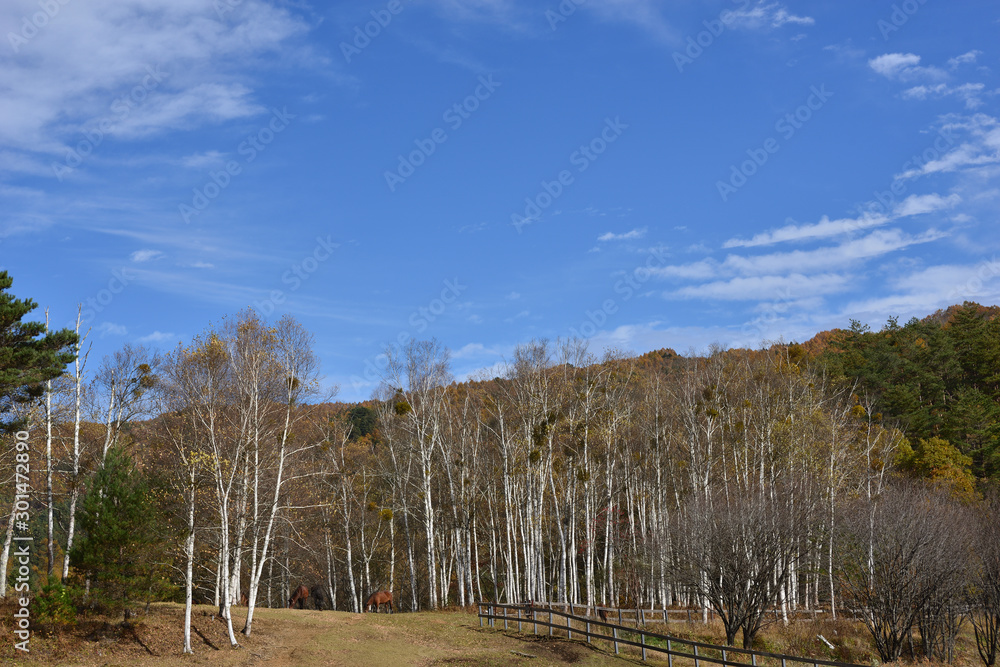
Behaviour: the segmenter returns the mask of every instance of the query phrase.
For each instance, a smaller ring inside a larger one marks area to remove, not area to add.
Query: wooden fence
[[[603,610],[610,617],[618,618],[620,622],[627,621],[644,624],[648,621],[657,621],[665,623],[676,621],[693,623],[705,620],[711,621],[719,616],[711,607],[704,610],[693,608],[676,609],[652,608],[617,608],[597,606],[576,605],[568,603],[533,602],[534,607],[558,609],[574,615],[578,610],[584,615],[597,615],[598,610]],[[815,620],[830,616],[829,610],[821,609],[806,609],[788,610],[783,614],[780,609],[770,609],[766,611],[766,616],[777,621],[787,616],[788,620],[809,619]],[[858,615],[849,609],[837,609],[837,619],[855,619]]]
[[[799,664],[815,667],[863,667],[854,664],[808,658],[709,644],[651,632],[642,627],[630,627],[621,625],[623,610],[606,610],[607,618],[612,618],[612,612],[619,617],[619,624],[603,621],[590,616],[580,616],[556,609],[551,606],[478,603],[478,613],[481,628],[486,623],[493,628],[501,620],[506,631],[516,622],[519,633],[525,624],[532,625],[532,632],[537,635],[539,626],[547,628],[549,636],[560,635],[572,639],[576,636],[591,643],[594,638],[612,643],[616,654],[620,653],[622,645],[639,648],[644,662],[649,652],[666,654],[669,667],[675,667],[674,660],[679,657],[685,665],[693,662],[694,667],[702,667],[701,662],[728,667],[786,667]],[[638,610],[641,621],[646,610]]]

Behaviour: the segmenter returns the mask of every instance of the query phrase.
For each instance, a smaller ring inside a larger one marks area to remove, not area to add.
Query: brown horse
[[[379,591],[374,593],[369,597],[364,606],[363,611],[369,611],[374,610],[377,614],[380,606],[387,605],[389,613],[393,613],[394,611],[392,593],[387,591]]]
[[[602,608],[598,608],[597,613],[601,620],[605,622],[607,622],[608,617],[607,612],[606,610]]]
[[[304,609],[306,600],[309,596],[309,592],[308,588],[301,584],[294,592],[288,601],[288,608],[292,608],[297,602],[300,609]]]
[[[240,597],[239,605],[242,606],[248,606],[248,600],[247,596],[244,592]]]

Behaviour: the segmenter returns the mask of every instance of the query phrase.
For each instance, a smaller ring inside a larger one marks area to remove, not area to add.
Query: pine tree
[[[109,450],[105,465],[95,473],[82,506],[79,519],[82,536],[71,551],[71,565],[91,580],[91,595],[110,612],[123,611],[127,620],[130,604],[145,601],[158,594],[164,586],[165,550],[167,530],[153,501],[149,485],[140,473],[136,471],[131,460],[120,447]]]
[[[45,382],[61,375],[66,365],[76,357],[71,348],[77,341],[77,336],[70,328],[45,334],[45,324],[38,322],[22,322],[23,317],[36,308],[37,304],[29,299],[21,300],[6,292],[14,283],[6,271],[0,271],[0,432],[11,432],[23,427],[23,420],[12,419],[9,415],[16,404],[33,400],[43,395]]]

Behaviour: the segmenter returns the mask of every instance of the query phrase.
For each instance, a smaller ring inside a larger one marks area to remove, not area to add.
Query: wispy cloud
[[[161,332],[157,330],[145,336],[144,335],[136,340],[141,343],[155,343],[176,342],[180,340],[180,338],[177,334]]]
[[[102,322],[94,328],[98,334],[101,339],[109,336],[125,336],[129,332],[125,326],[111,322]]]
[[[617,234],[612,232],[608,232],[599,236],[597,240],[603,242],[640,239],[645,236],[648,228],[637,228],[626,232]]]
[[[947,61],[947,64],[954,69],[964,64],[975,64],[978,56],[982,55],[982,52],[978,50],[972,50],[960,55],[952,58]]]
[[[731,16],[734,27],[749,29],[772,28],[779,28],[787,24],[800,25],[812,25],[816,23],[813,17],[794,15],[778,2],[768,2],[764,0],[758,0],[754,6],[731,11]]]
[[[140,263],[151,261],[163,256],[162,251],[147,249],[132,252],[130,256],[131,262]]]
[[[21,155],[62,155],[67,145],[74,145],[88,132],[130,140],[177,128],[185,129],[251,115],[264,108],[253,100],[252,66],[260,58],[309,29],[307,25],[288,11],[261,0],[245,0],[233,12],[217,14],[201,2],[166,0],[120,0],[114,3],[98,2],[75,3],[50,22],[16,52],[0,49],[0,109],[0,144]],[[32,0],[11,0],[0,7],[0,25],[13,25],[39,8]]]
[[[821,295],[842,292],[848,285],[849,277],[841,274],[823,274],[812,276],[797,274],[791,274],[784,276],[770,275],[766,276],[740,277],[698,285],[684,287],[674,291],[665,293],[665,297],[673,299],[705,299],[735,301],[756,301],[789,293],[798,294]]]
[[[981,113],[970,116],[949,116],[942,129],[951,133],[966,132],[967,139],[951,150],[937,158],[929,161],[916,168],[908,170],[895,177],[899,179],[906,179],[938,173],[956,172],[1000,163],[1000,122],[994,117]]]

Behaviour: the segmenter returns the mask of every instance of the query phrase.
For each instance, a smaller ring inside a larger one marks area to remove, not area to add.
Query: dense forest
[[[824,608],[861,617],[884,661],[898,659],[915,629],[925,656],[950,660],[961,622],[972,622],[984,664],[995,663],[1000,628],[1000,449],[1000,320],[997,308],[968,303],[901,325],[893,319],[876,331],[858,322],[804,342],[681,356],[667,349],[635,357],[609,350],[597,358],[582,340],[534,341],[518,346],[496,376],[455,383],[447,349],[433,340],[388,349],[382,383],[369,402],[348,406],[324,394],[311,336],[291,317],[268,323],[251,310],[238,313],[168,353],[127,345],[92,368],[85,331],[46,332],[45,325],[21,322],[35,304],[13,299],[7,274],[0,274],[0,407],[3,426],[0,499],[6,532],[0,560],[0,596],[12,590],[12,541],[20,514],[27,515],[38,552],[32,578],[37,617],[61,623],[94,609],[129,615],[151,600],[187,602],[217,604],[235,646],[237,630],[251,634],[255,606],[283,606],[299,584],[316,587],[335,609],[359,611],[371,591],[392,590],[404,611],[525,600],[712,610],[723,620],[728,642],[751,646],[769,611]],[[25,511],[16,477],[26,441],[30,447],[30,508]],[[244,600],[249,608],[244,628],[234,628],[230,608]]]

